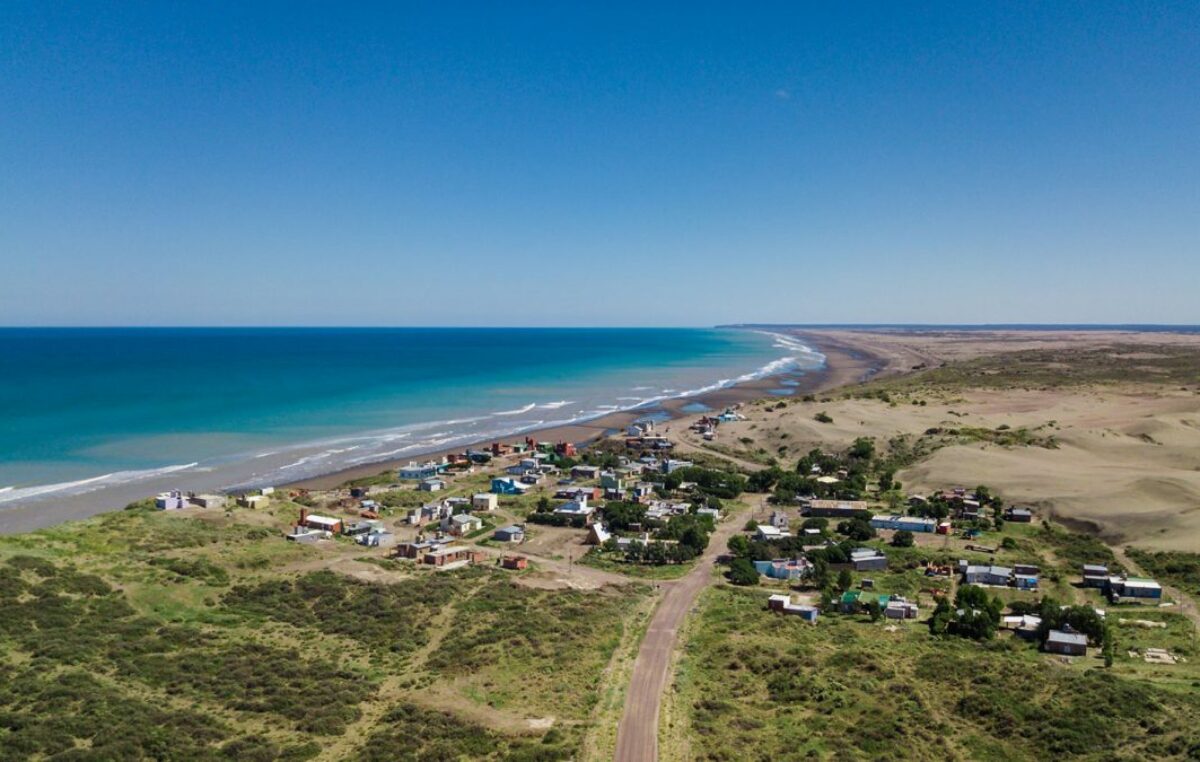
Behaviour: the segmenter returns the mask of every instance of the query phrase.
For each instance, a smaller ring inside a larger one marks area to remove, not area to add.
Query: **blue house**
[[[938,522],[933,519],[894,514],[890,515],[877,514],[871,517],[870,523],[873,528],[891,530],[906,530],[912,532],[935,532]]]
[[[787,580],[796,580],[807,576],[811,570],[811,564],[805,559],[778,559],[778,560],[753,561],[756,570],[759,574],[772,579]]]
[[[523,495],[529,488],[529,486],[513,478],[497,477],[492,479],[490,492],[502,495]]]

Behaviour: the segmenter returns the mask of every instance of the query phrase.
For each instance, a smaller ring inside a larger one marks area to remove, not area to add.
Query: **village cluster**
[[[529,436],[520,442],[494,442],[488,446],[398,467],[392,483],[352,487],[319,495],[303,490],[289,490],[288,499],[320,506],[301,508],[283,536],[290,542],[306,544],[339,539],[370,548],[386,548],[390,557],[411,560],[420,566],[440,570],[493,562],[506,569],[523,570],[529,567],[532,553],[519,552],[532,531],[580,530],[572,544],[583,545],[622,563],[668,564],[689,560],[703,550],[708,534],[723,516],[717,499],[695,493],[696,484],[680,475],[714,473],[672,455],[674,444],[650,417],[628,425],[621,454],[603,453],[585,458],[568,442],[540,442]],[[176,491],[160,495],[155,504],[164,510],[225,505],[223,495],[196,496]],[[429,495],[421,505],[398,512],[380,503],[381,496],[398,490]],[[266,508],[276,490],[268,487],[231,498],[241,507]],[[697,423],[713,430],[721,421],[741,418],[732,410]],[[481,490],[459,495],[453,485],[467,475]]]
[[[785,557],[755,558],[750,562],[756,574],[770,584],[784,583],[802,589],[799,602],[790,591],[775,593],[769,596],[766,608],[814,623],[824,607],[846,614],[870,612],[872,616],[901,621],[917,619],[921,611],[918,603],[898,594],[875,594],[876,580],[865,575],[858,580],[857,589],[850,589],[849,572],[862,573],[882,572],[890,568],[887,550],[855,542],[876,531],[891,533],[891,544],[900,547],[921,546],[944,549],[952,536],[962,539],[961,548],[974,554],[995,555],[999,549],[976,541],[982,533],[976,524],[987,515],[987,498],[957,487],[931,496],[911,496],[907,502],[912,513],[873,513],[867,501],[797,498],[798,517],[790,516],[788,511],[777,507],[765,522],[748,528],[745,547],[751,557],[781,549],[789,551]],[[948,628],[990,615],[1000,628],[1012,630],[1019,638],[1038,639],[1046,652],[1072,656],[1087,654],[1089,641],[1098,642],[1097,632],[1079,632],[1071,623],[1071,616],[1054,614],[1053,626],[1048,626],[1026,601],[1015,601],[1006,615],[998,597],[988,606],[995,610],[950,605],[949,586],[922,588],[936,602]],[[1035,563],[998,563],[958,559],[956,563],[917,562],[925,578],[956,578],[960,590],[969,586],[985,592],[973,598],[986,601],[986,590],[1004,588],[1035,593],[1040,589],[1042,570]],[[1104,564],[1084,564],[1078,571],[1075,588],[1098,590],[1109,603],[1158,605],[1164,594],[1156,580],[1112,572]],[[999,513],[1002,523],[1032,524],[1037,513],[1031,508],[1009,506]],[[842,573],[839,596],[818,601],[828,570]],[[950,510],[946,517],[931,517],[928,508],[932,502]],[[851,538],[838,543],[830,534],[828,522],[837,522],[837,533]],[[1095,618],[1103,620],[1107,610],[1091,605]],[[795,532],[792,526],[797,517],[802,522]]]
[[[561,532],[567,545],[591,546],[589,558],[624,564],[655,565],[684,563],[698,556],[723,514],[722,499],[736,499],[744,489],[769,492],[768,480],[705,467],[675,455],[676,443],[650,418],[631,423],[622,438],[580,454],[570,442],[501,442],[398,468],[393,483],[344,489],[324,498],[319,511],[303,507],[285,535],[288,541],[307,544],[338,537],[436,571],[489,562],[518,572],[547,557],[525,549],[532,534]],[[775,507],[763,521],[751,521],[730,543],[730,579],[737,584],[787,586],[768,597],[766,608],[816,623],[822,610],[906,622],[921,616],[921,593],[937,606],[929,618],[931,629],[975,635],[1000,627],[1039,641],[1046,651],[1069,655],[1085,654],[1097,635],[1075,630],[1081,618],[1038,611],[1021,599],[1006,605],[985,591],[1003,589],[1038,594],[1044,574],[1037,562],[994,561],[998,553],[1012,559],[1016,544],[1004,534],[999,547],[983,542],[985,528],[1035,524],[1036,511],[1030,507],[1004,506],[987,493],[958,488],[891,501],[887,510],[873,510],[871,500],[837,498],[846,482],[857,477],[842,462],[815,451],[801,462],[803,480],[818,494],[799,494],[777,489],[770,499]],[[1160,601],[1164,592],[1156,581],[1113,572],[1099,563],[1079,568],[1078,588],[1098,591],[1111,603]],[[888,573],[898,551],[905,571],[915,570],[928,581],[913,601],[905,595],[877,591],[876,576]],[[158,496],[158,508],[220,507],[225,497],[174,492]],[[722,424],[745,419],[736,409],[696,420],[688,430],[711,442]],[[397,489],[430,496],[419,505],[398,512],[378,501]],[[275,491],[268,488],[236,497],[238,506],[266,507]],[[940,549],[938,561],[927,556],[916,562],[906,548]],[[443,497],[465,475],[476,490]],[[294,491],[289,497],[303,503],[313,496]],[[1092,606],[1094,616],[1104,618],[1106,610]],[[959,548],[965,557],[946,555]]]

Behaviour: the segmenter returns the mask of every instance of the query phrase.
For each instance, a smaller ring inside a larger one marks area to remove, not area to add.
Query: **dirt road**
[[[634,665],[623,716],[619,724],[615,759],[619,762],[651,762],[657,759],[657,739],[659,708],[679,630],[701,590],[711,582],[715,558],[726,551],[728,539],[741,528],[747,517],[744,512],[729,519],[714,532],[707,549],[694,570],[681,579],[669,584],[647,630]]]

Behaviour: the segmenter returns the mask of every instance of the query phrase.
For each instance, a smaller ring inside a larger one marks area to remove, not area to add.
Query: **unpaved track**
[[[652,762],[657,759],[657,741],[659,709],[677,639],[678,632],[700,591],[711,582],[716,557],[725,552],[728,539],[740,529],[747,515],[743,512],[730,518],[715,531],[704,554],[691,573],[677,581],[663,584],[666,589],[647,630],[634,665],[624,712],[618,728],[615,758],[618,762]]]

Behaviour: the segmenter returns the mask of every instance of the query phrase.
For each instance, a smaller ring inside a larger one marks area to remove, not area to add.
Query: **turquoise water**
[[[533,428],[593,418],[619,408],[653,408],[663,398],[685,396],[761,375],[819,367],[822,358],[792,339],[764,332],[707,329],[0,329],[0,504],[170,477],[183,487],[230,488],[242,482],[279,482]]]

